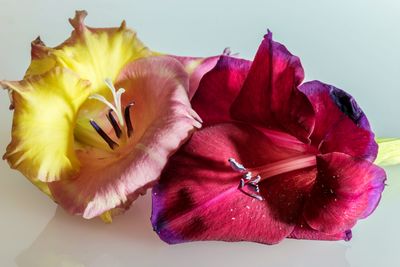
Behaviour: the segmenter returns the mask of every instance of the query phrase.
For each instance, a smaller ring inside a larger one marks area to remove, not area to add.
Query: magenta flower
[[[386,178],[385,171],[372,163],[377,156],[377,145],[366,117],[353,98],[342,90],[318,81],[307,82],[301,85],[304,75],[299,58],[292,55],[282,44],[272,41],[272,34],[268,33],[261,44],[253,62],[222,55],[216,66],[204,76],[192,101],[192,106],[204,121],[203,126],[170,160],[153,190],[153,201],[152,222],[154,229],[165,242],[174,243],[198,240],[251,241],[274,244],[286,237],[304,239],[335,240],[350,240],[351,229],[357,221],[370,215],[379,202]]]

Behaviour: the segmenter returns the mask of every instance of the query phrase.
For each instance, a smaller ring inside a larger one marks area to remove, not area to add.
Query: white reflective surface
[[[354,95],[369,117],[378,136],[400,136],[399,114],[400,84],[400,1],[316,1],[239,1],[247,4],[230,1],[66,1],[37,0],[33,1],[0,0],[0,79],[21,79],[29,61],[30,41],[40,34],[43,40],[50,46],[58,44],[68,36],[71,29],[66,18],[73,16],[75,8],[89,10],[88,24],[94,26],[109,26],[118,25],[122,19],[137,30],[141,39],[154,50],[187,55],[210,55],[220,53],[226,45],[246,58],[252,58],[267,28],[274,32],[275,39],[282,42],[295,54],[301,57],[308,80],[317,79],[334,84]],[[275,246],[246,243],[201,242],[169,246],[162,242],[152,230],[149,220],[151,206],[149,195],[136,202],[128,213],[115,219],[114,224],[106,225],[98,220],[87,221],[67,214],[38,191],[18,172],[10,170],[3,160],[0,167],[0,266],[44,267],[49,266],[249,266],[303,266],[307,267],[328,266],[350,266],[354,267],[381,266],[400,266],[399,248],[400,232],[400,168],[391,168],[388,172],[388,184],[379,207],[371,217],[358,223],[353,232],[352,242],[326,242],[287,240]],[[9,103],[6,92],[0,92],[0,151],[4,151],[9,141],[12,115],[7,108]]]

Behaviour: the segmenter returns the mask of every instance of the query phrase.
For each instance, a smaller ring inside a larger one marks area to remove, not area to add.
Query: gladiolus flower
[[[191,108],[188,96],[189,86],[189,77],[182,64],[172,57],[162,56],[147,49],[131,30],[127,29],[124,22],[117,28],[91,28],[84,25],[85,11],[78,11],[70,21],[74,29],[70,38],[55,48],[46,47],[39,38],[32,42],[32,61],[22,82],[1,81],[2,86],[9,90],[14,111],[12,139],[4,156],[12,168],[19,170],[33,183],[69,212],[91,218],[100,215],[108,222],[112,214],[124,210],[158,178],[168,158],[201,123],[197,115]]]
[[[304,239],[333,240],[350,240],[351,230],[357,221],[370,215],[379,202],[386,177],[384,170],[373,164],[377,154],[377,145],[365,115],[353,98],[342,90],[318,81],[302,83],[304,75],[300,60],[289,52],[283,45],[273,41],[270,31],[261,44],[253,62],[222,55],[216,66],[204,76],[192,101],[192,106],[204,121],[202,129],[194,133],[191,138],[170,160],[153,190],[153,201],[152,222],[154,229],[163,240],[169,243],[175,243],[200,240],[249,241],[271,244],[277,243],[286,237]]]

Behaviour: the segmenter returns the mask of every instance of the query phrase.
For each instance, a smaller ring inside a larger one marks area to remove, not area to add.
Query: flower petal
[[[241,192],[238,187],[242,174],[232,171],[227,158],[234,157],[248,168],[300,155],[307,152],[296,145],[292,147],[288,141],[281,144],[274,134],[269,135],[245,124],[232,124],[228,123],[207,127],[195,133],[192,137],[171,159],[163,172],[160,180],[153,188],[153,199],[152,222],[154,229],[165,242],[176,243],[197,240],[252,241],[271,244],[279,242],[293,231],[305,194],[315,177],[315,170],[311,169],[276,176],[261,182],[260,187],[262,195],[266,200],[260,201]],[[296,142],[297,138],[291,137]]]
[[[228,122],[232,120],[230,114],[230,107],[239,93],[246,77],[251,64],[251,62],[246,60],[225,56],[221,56],[216,65],[211,71],[205,74],[196,93],[191,101],[193,108],[200,116],[204,122],[205,125],[208,125],[219,122]]]
[[[199,86],[200,81],[204,75],[212,69],[216,64],[219,59],[219,56],[208,57],[204,58],[196,57],[188,57],[172,56],[183,64],[186,71],[189,75],[189,99],[192,99],[197,90]]]
[[[350,229],[355,224],[357,220],[368,216],[376,207],[380,199],[386,177],[384,170],[368,161],[360,159],[355,159],[348,155],[338,152],[318,156],[317,161],[318,173],[316,183],[306,204],[304,214],[307,223],[314,229],[329,234],[336,234]]]
[[[90,81],[90,86],[91,94],[100,94],[109,99],[111,96],[104,81],[106,78],[110,79],[114,82],[122,69],[130,62],[139,58],[151,56],[153,54],[137,37],[135,32],[126,28],[125,22],[122,22],[121,26],[116,28],[94,28],[88,27],[84,24],[84,20],[87,15],[87,11],[76,11],[75,17],[69,20],[74,29],[70,38],[54,48],[46,47],[44,43],[38,38],[32,42],[32,61],[26,73],[25,77],[32,77],[48,71],[56,66],[60,66],[73,71],[83,79]],[[88,122],[91,118],[97,122],[101,121],[107,111],[102,103],[88,100],[80,108],[74,132],[77,141],[85,145],[90,145],[104,149],[104,145],[102,141]]]
[[[351,230],[347,230],[343,232],[339,232],[334,234],[329,234],[319,231],[313,229],[303,220],[298,223],[294,229],[294,231],[290,234],[289,238],[297,239],[316,240],[328,240],[332,241],[337,240],[343,240],[348,241],[352,238],[352,234]]]
[[[194,119],[195,114],[191,109],[187,93],[188,83],[188,77],[181,64],[174,59],[160,56],[140,59],[128,64],[122,71],[118,78],[117,87],[123,87],[127,90],[122,99],[123,105],[133,101],[136,103],[131,110],[131,115],[133,126],[133,135],[126,144],[122,143],[112,154],[108,155],[100,152],[94,148],[79,151],[78,155],[82,165],[78,174],[70,180],[51,183],[50,188],[55,199],[60,205],[73,214],[81,214],[86,218],[92,218],[121,205],[128,206],[140,194],[145,193],[146,189],[153,184],[160,174],[169,157],[189,136],[196,126],[200,128],[201,124]]]
[[[94,28],[88,27],[84,24],[84,20],[87,15],[87,11],[76,11],[75,17],[69,20],[74,29],[71,35],[71,37],[58,46],[53,48],[45,47],[43,42],[36,40],[32,43],[32,62],[27,71],[26,76],[38,75],[46,71],[55,66],[61,66],[71,70],[79,74],[81,78],[90,81],[92,93],[107,92],[103,79],[109,78],[114,81],[124,66],[129,62],[138,58],[150,56],[153,53],[147,49],[137,37],[135,32],[127,28],[124,21],[119,28]]]
[[[268,32],[260,46],[240,94],[232,107],[232,113],[234,118],[246,122],[260,125],[265,127],[285,130],[297,137],[301,140],[307,142],[312,130],[314,126],[314,111],[307,97],[296,88],[303,81],[304,73],[299,58],[291,54],[283,45],[272,40],[272,33]]]
[[[342,152],[355,157],[364,158],[372,162],[376,158],[377,152],[377,145],[374,139],[374,135],[369,126],[368,120],[363,112],[357,104],[353,97],[341,90],[330,85],[325,84],[318,81],[313,81],[302,84],[300,90],[306,94],[310,100],[314,108],[316,117],[314,130],[311,137],[313,143],[322,153],[337,152]]]
[[[73,130],[78,110],[89,94],[89,84],[68,70],[60,68],[55,68],[46,73],[17,82],[1,81],[0,85],[11,91],[13,105],[15,109],[12,130],[12,140],[4,157],[9,163],[11,167],[19,170],[35,184],[39,181],[48,182],[64,178],[75,172],[79,165],[74,150]]]

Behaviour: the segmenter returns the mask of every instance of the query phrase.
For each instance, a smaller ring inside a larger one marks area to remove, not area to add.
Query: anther
[[[128,137],[132,137],[131,136],[133,132],[133,129],[130,116],[130,109],[134,104],[135,103],[130,103],[125,107],[124,116],[127,128],[127,133]]]
[[[244,179],[249,180],[252,178],[252,172],[248,172],[244,174],[243,177]]]
[[[247,171],[245,167],[241,164],[237,162],[234,158],[229,158],[229,160],[228,160],[233,170],[240,172],[244,172]]]
[[[120,138],[122,133],[122,132],[118,124],[113,115],[112,116],[113,111],[111,108],[108,113],[107,117],[112,126],[117,137]]]
[[[244,179],[241,179],[238,187],[240,189],[244,187],[245,183]]]
[[[260,201],[264,200],[262,199],[264,198],[260,195],[256,193],[250,193],[242,189],[239,189],[241,192],[248,196],[256,199]]]
[[[259,176],[258,174],[255,179],[249,182],[252,184],[256,185],[260,182],[261,178],[260,174]]]
[[[111,149],[118,147],[118,144],[111,139],[101,128],[95,121],[91,119],[90,122],[91,125],[96,131],[103,139],[108,145]]]

